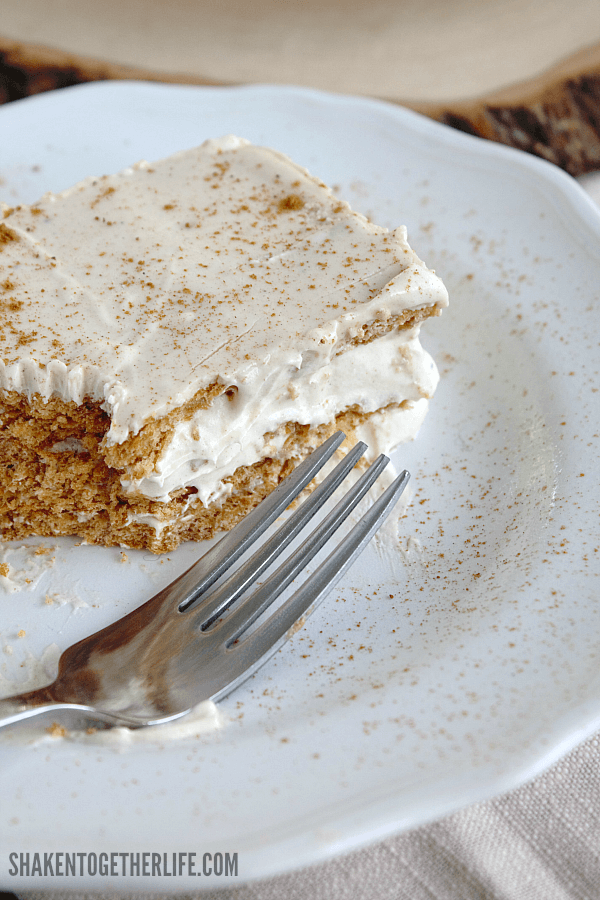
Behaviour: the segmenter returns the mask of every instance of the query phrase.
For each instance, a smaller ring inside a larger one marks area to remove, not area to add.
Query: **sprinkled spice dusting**
[[[17,242],[19,238],[18,234],[12,229],[6,225],[2,222],[0,225],[0,251],[3,249],[3,245],[13,242]]]

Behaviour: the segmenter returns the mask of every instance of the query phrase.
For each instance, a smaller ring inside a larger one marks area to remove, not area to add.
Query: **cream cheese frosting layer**
[[[399,335],[393,332],[369,343],[353,346],[318,369],[281,369],[268,383],[256,385],[253,379],[240,384],[232,400],[222,394],[206,409],[198,410],[193,416],[177,425],[152,474],[136,481],[125,476],[120,480],[126,489],[159,500],[167,500],[171,491],[181,486],[195,487],[200,500],[206,505],[221,499],[231,487],[223,484],[223,480],[240,466],[250,465],[263,457],[286,458],[282,448],[288,433],[281,427],[290,421],[313,426],[332,421],[338,413],[356,405],[364,413],[374,413],[390,405],[406,404],[403,412],[420,402],[421,416],[395,416],[396,426],[391,433],[370,438],[368,458],[374,459],[381,452],[388,452],[396,445],[414,437],[439,380],[437,369],[431,357],[421,348],[415,329]],[[265,434],[273,435],[265,441]]]
[[[85,396],[101,401],[112,419],[107,443],[121,443],[152,419],[166,414],[215,381],[238,389],[231,428],[222,432],[222,446],[197,453],[194,459],[209,459],[216,472],[239,423],[267,412],[269,421],[278,422],[299,405],[287,385],[313,394],[317,406],[339,411],[345,402],[362,404],[374,383],[360,385],[354,398],[346,390],[343,360],[360,349],[350,343],[372,319],[385,320],[408,309],[448,305],[445,287],[408,246],[404,228],[392,232],[374,225],[335,198],[325,186],[285,156],[231,136],[152,164],[142,162],[116,175],[91,178],[58,195],[48,194],[34,207],[6,208],[0,226],[0,296],[5,314],[0,325],[0,387],[81,402]],[[192,465],[191,459],[173,464],[168,451],[153,478],[134,488],[163,498],[177,471]]]

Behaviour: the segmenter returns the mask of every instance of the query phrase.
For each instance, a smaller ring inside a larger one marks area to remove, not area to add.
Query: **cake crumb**
[[[47,733],[56,738],[61,737],[65,737],[67,733],[66,729],[62,726],[56,722],[53,722],[51,726],[46,729]]]

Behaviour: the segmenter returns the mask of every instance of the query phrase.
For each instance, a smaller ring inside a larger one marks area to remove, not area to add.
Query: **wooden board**
[[[559,166],[575,176],[600,169],[600,44],[596,44],[560,63],[541,75],[525,83],[519,84],[470,101],[445,104],[412,104],[413,108],[442,122],[469,133],[512,146],[537,155]]]
[[[230,84],[252,82],[292,83],[336,91],[375,96],[405,105],[459,129],[532,152],[577,175],[600,168],[600,3],[596,0],[571,0],[567,16],[563,0],[334,0],[255,0],[249,5],[246,0],[173,0],[168,4],[153,0],[60,0],[49,17],[41,0],[3,0],[0,43],[0,103],[85,81],[122,78],[197,84]]]

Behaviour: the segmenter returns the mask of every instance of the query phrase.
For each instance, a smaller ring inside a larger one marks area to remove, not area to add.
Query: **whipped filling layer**
[[[214,502],[223,492],[222,478],[265,456],[264,434],[273,432],[268,454],[281,452],[284,422],[322,423],[352,405],[367,413],[404,400],[422,404],[435,390],[436,368],[418,344],[418,327],[361,344],[363,328],[424,307],[447,306],[446,288],[409,247],[403,227],[392,232],[369,222],[288,157],[230,136],[151,164],[142,162],[115,175],[90,178],[60,194],[47,194],[34,206],[4,207],[0,227],[0,388],[82,403],[85,397],[100,401],[112,420],[106,443],[121,444],[152,420],[164,416],[215,383],[234,389],[177,427],[151,475],[138,481],[122,476],[125,488],[164,501],[174,488],[193,484],[205,502]]]
[[[337,414],[355,405],[364,413],[373,413],[386,407],[404,404],[392,434],[371,435],[367,458],[373,458],[398,444],[414,437],[439,380],[437,369],[432,359],[419,344],[416,328],[399,334],[392,332],[369,343],[349,347],[347,351],[331,359],[328,364],[299,367],[288,366],[275,371],[265,381],[252,378],[239,381],[233,396],[221,395],[206,409],[199,410],[189,419],[178,424],[152,474],[139,480],[122,478],[122,483],[130,490],[158,500],[167,500],[170,492],[182,485],[195,486],[200,500],[206,505],[223,498],[232,488],[222,481],[240,466],[250,465],[266,456],[276,459],[287,455],[283,448],[287,433],[283,425],[291,421],[314,426],[333,420]],[[419,402],[422,413],[418,419],[407,413]]]

